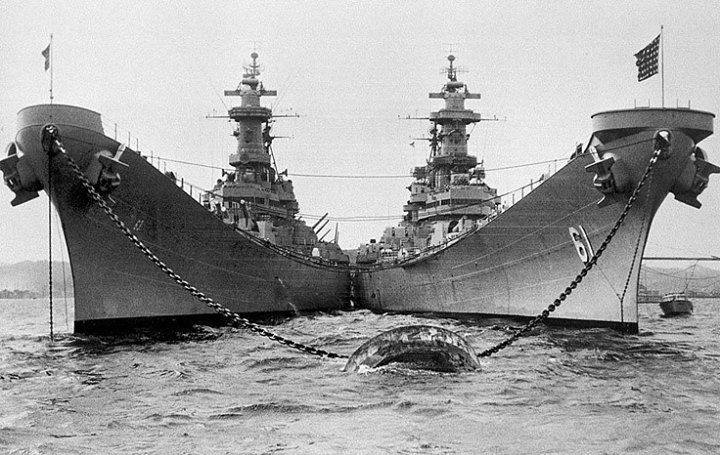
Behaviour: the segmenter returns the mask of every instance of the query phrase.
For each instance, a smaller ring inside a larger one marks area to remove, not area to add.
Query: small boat
[[[693,305],[685,293],[672,293],[670,294],[665,294],[660,303],[660,307],[663,312],[665,317],[669,317],[692,314],[693,310]]]

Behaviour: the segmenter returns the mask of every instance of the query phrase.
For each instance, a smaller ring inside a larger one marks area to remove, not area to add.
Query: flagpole
[[[666,107],[665,106],[664,99],[665,101],[664,86],[664,44],[663,29],[663,25],[661,25],[660,41],[661,59],[661,92],[662,108]]]
[[[50,39],[50,44],[49,48],[50,48],[49,54],[50,68],[50,104],[53,104],[53,71],[54,67],[53,62],[53,54],[54,52],[52,44],[53,39],[53,35],[51,32]]]

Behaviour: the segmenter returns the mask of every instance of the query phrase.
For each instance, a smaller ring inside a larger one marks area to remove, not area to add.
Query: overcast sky
[[[660,75],[638,84],[634,54],[650,42],[665,26],[665,70],[666,102],[718,113],[720,102],[720,9],[716,1],[696,2],[613,1],[581,2],[442,2],[436,0],[425,2],[199,2],[195,3],[145,2],[0,2],[0,142],[4,146],[15,137],[15,115],[22,107],[48,101],[49,74],[44,71],[41,53],[53,32],[55,102],[87,107],[101,113],[110,130],[117,124],[124,141],[130,130],[132,147],[138,138],[141,151],[169,158],[221,166],[235,146],[230,123],[205,118],[206,114],[222,113],[239,99],[221,97],[223,90],[236,88],[253,49],[259,53],[264,87],[277,90],[280,96],[262,101],[278,114],[298,113],[300,118],[277,119],[275,134],[291,137],[274,141],[279,168],[302,174],[374,175],[407,174],[427,158],[427,144],[412,139],[426,134],[429,125],[421,121],[398,120],[398,116],[423,116],[442,107],[442,100],[428,100],[428,91],[439,91],[445,79],[440,71],[450,50],[457,56],[461,79],[483,99],[467,101],[467,106],[484,115],[496,115],[508,121],[481,123],[471,131],[470,150],[490,168],[568,157],[578,142],[586,142],[591,132],[590,115],[601,110],[660,104]],[[340,222],[340,245],[348,249],[381,234],[383,227],[400,221],[410,179],[331,179],[294,176],[293,181],[303,215],[398,217],[390,221]],[[720,176],[713,176],[699,211],[668,198],[655,219],[646,255],[720,255],[720,236],[716,231],[720,205]],[[10,208],[11,190],[0,188],[0,262],[47,258],[47,198],[43,196],[16,208]],[[547,164],[510,171],[488,172],[488,182],[502,193],[518,187],[548,170]],[[199,187],[209,187],[219,173],[189,166],[175,165],[167,167]],[[714,135],[703,143],[711,161],[720,164],[720,142]],[[58,236],[55,257],[60,257]]]

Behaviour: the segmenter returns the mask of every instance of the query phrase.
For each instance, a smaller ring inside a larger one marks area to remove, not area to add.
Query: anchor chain
[[[230,320],[235,326],[248,329],[271,340],[306,353],[329,358],[348,358],[348,356],[327,351],[300,343],[281,336],[241,316],[222,305],[216,302],[183,279],[161,260],[134,234],[124,224],[95,189],[74,161],[68,154],[59,138],[58,128],[53,125],[48,125],[43,128],[43,146],[48,155],[49,160],[59,152],[64,158],[82,185],[92,198],[104,211],[113,222],[122,232],[143,254],[169,277],[187,291],[194,297],[202,302],[207,306]]]
[[[660,156],[663,152],[662,148],[658,147],[655,151],[644,173],[613,227],[592,258],[587,262],[582,270],[550,305],[530,321],[523,327],[516,331],[508,338],[492,347],[487,349],[478,355],[478,357],[488,357],[509,346],[522,336],[531,330],[535,326],[549,317],[550,313],[554,311],[561,305],[588,273],[596,264],[599,258],[610,243],[624,222],[627,215],[636,201],[640,191],[646,182]]]

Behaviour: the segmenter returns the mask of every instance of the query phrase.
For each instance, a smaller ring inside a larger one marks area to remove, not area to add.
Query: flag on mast
[[[45,65],[44,67],[46,72],[50,67],[50,60],[51,44],[47,44],[49,45],[42,51],[42,54],[45,59]]]
[[[661,34],[651,41],[651,43],[634,55],[637,59],[636,64],[638,68],[638,82],[642,81],[658,73],[658,61],[660,41]]]

